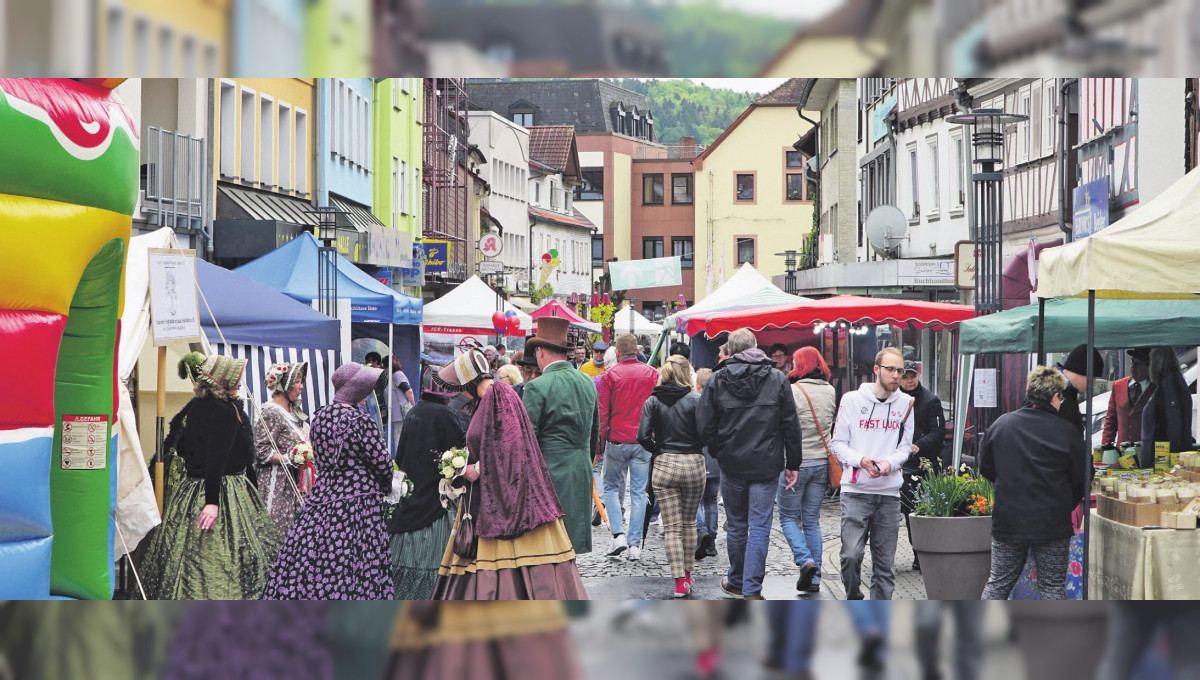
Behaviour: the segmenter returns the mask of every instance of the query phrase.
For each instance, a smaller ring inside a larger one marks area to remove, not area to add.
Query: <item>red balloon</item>
[[[518,334],[520,330],[520,321],[519,317],[515,316],[507,317],[507,329],[509,334]]]
[[[506,323],[506,318],[503,312],[498,311],[494,312],[491,318],[493,325],[493,327],[498,329],[504,327]]]

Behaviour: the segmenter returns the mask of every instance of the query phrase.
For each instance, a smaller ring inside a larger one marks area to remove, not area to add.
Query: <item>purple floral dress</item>
[[[391,488],[392,462],[373,416],[351,404],[334,403],[317,411],[313,419],[310,434],[317,466],[322,472],[299,514],[270,573],[263,599],[350,600],[390,599],[393,589],[390,567],[389,537],[386,530],[384,496]]]

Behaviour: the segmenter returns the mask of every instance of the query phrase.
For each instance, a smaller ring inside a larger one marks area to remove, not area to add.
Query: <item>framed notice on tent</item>
[[[152,335],[156,346],[163,346],[171,343],[200,341],[202,336],[196,279],[195,250],[163,249],[148,249],[149,265],[148,272]]]

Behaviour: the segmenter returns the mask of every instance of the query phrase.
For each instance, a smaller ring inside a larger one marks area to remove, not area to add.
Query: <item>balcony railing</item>
[[[660,145],[656,147],[642,146],[637,147],[635,154],[635,159],[642,160],[691,160],[705,151],[707,145],[701,144],[675,144],[671,145]]]
[[[207,167],[207,151],[204,140],[173,131],[151,126],[148,131],[141,169],[141,186],[142,192],[141,211],[151,225],[202,230],[205,223],[205,171]]]

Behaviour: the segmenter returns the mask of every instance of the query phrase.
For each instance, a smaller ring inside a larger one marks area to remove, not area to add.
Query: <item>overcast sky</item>
[[[730,8],[752,13],[765,14],[796,20],[810,20],[826,14],[832,9],[842,4],[843,0],[720,0],[721,5]]]

